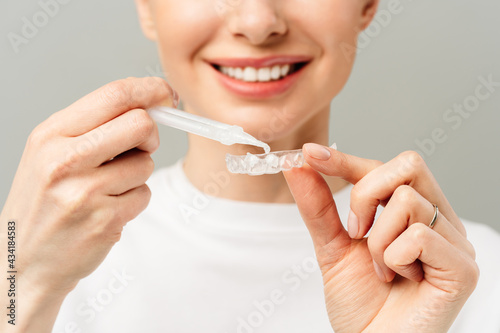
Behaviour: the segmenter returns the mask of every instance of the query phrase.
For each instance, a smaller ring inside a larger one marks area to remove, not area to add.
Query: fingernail
[[[359,226],[359,222],[358,217],[354,214],[352,210],[349,212],[348,221],[348,233],[351,238],[356,238],[357,234],[358,236]]]
[[[386,278],[380,266],[373,260],[373,263],[374,269],[378,277],[381,281],[386,282]]]
[[[339,150],[337,148],[337,144],[335,143],[334,143],[329,147],[335,150]]]
[[[304,145],[304,148],[310,156],[316,159],[325,161],[329,159],[331,155],[330,151],[325,147],[321,145],[313,143],[308,143]]]
[[[172,99],[174,108],[177,108],[180,102],[180,97],[176,91],[177,90],[172,89]]]

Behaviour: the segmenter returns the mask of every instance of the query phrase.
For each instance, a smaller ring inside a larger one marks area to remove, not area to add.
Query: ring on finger
[[[434,214],[432,219],[429,225],[430,228],[432,229],[434,227],[437,220],[439,214],[439,210],[437,205],[435,204],[433,204],[434,208]]]

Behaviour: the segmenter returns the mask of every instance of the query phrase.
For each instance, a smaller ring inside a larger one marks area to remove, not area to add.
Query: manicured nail
[[[330,151],[325,147],[321,145],[313,143],[308,143],[304,145],[304,148],[310,156],[316,159],[325,161],[329,159],[331,155]]]
[[[356,238],[357,234],[358,236],[359,226],[359,222],[358,217],[354,214],[352,210],[349,212],[348,221],[348,233],[351,238]]]
[[[176,91],[177,90],[172,89],[172,99],[174,108],[177,108],[180,102],[180,97]]]
[[[373,260],[373,263],[374,269],[378,277],[381,281],[386,282],[386,278],[380,266]]]

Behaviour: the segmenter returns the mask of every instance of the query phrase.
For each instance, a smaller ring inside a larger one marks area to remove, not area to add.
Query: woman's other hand
[[[479,274],[473,247],[466,238],[465,228],[457,216],[422,158],[416,152],[405,152],[387,163],[347,155],[333,149],[313,144],[305,144],[304,155],[308,165],[284,173],[313,241],[317,257],[323,276],[328,314],[335,332],[445,332],[451,325],[465,302],[475,288]],[[347,232],[342,225],[329,187],[319,172],[329,176],[341,177],[353,184]],[[428,227],[435,214],[434,203],[440,209],[434,228]],[[375,221],[376,209],[380,204],[386,207]]]
[[[88,275],[98,267],[113,246],[120,238],[124,225],[147,207],[151,192],[145,183],[153,171],[154,163],[150,156],[160,145],[157,126],[144,109],[155,105],[175,103],[173,90],[160,78],[143,78],[130,78],[113,82],[89,94],[68,107],[54,114],[35,128],[29,137],[0,220],[1,231],[6,233],[8,221],[14,220],[17,225],[17,259],[16,263],[19,298],[23,308],[17,321],[19,329],[31,323],[39,333],[49,329],[50,322],[43,325],[41,315],[45,313],[47,318],[55,319],[59,304],[69,291],[75,287],[79,280]],[[8,246],[2,246],[0,252],[6,251]],[[2,234],[1,245],[7,239]]]

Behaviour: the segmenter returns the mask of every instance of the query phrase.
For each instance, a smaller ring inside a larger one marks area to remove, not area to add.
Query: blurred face
[[[368,25],[375,12],[377,1],[367,0],[136,0],[143,29],[148,38],[157,41],[163,67],[169,81],[179,93],[187,111],[228,123],[242,126],[246,131],[265,141],[277,140],[299,129],[320,113],[328,112],[331,100],[342,88],[348,79],[354,59],[352,50],[355,46],[358,33]],[[262,131],[271,127],[275,123],[271,136],[269,131]]]

